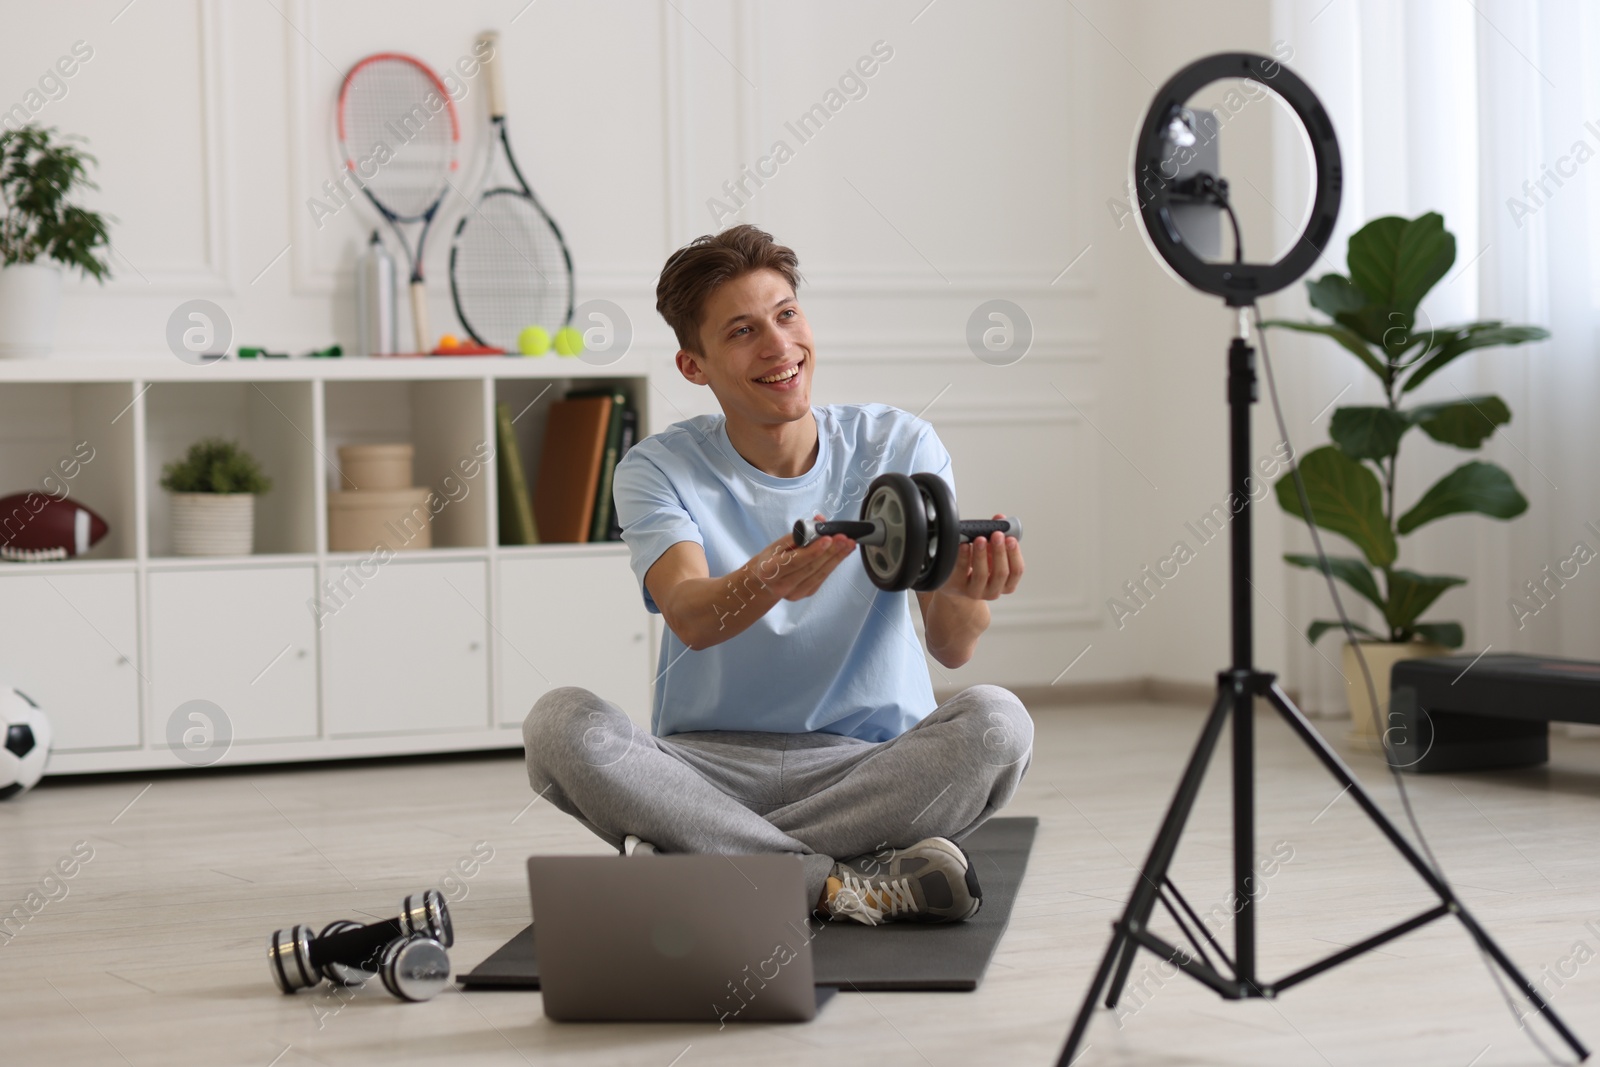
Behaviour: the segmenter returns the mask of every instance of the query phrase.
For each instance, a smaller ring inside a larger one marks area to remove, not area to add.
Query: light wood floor
[[[437,885],[483,841],[495,857],[455,889],[456,968],[472,967],[527,921],[523,859],[532,852],[604,851],[584,830],[530,796],[517,758],[491,758],[55,782],[0,807],[0,912],[12,909],[82,840],[94,855],[0,951],[0,1062],[26,1064],[243,1065],[447,1063],[452,1064],[924,1064],[1052,1064],[1198,728],[1198,713],[1176,707],[1128,706],[1039,710],[1036,760],[1012,811],[1041,817],[1041,835],[1009,929],[982,989],[972,994],[843,994],[811,1025],[555,1025],[544,1020],[536,993],[447,993],[426,1004],[402,1004],[372,988],[344,1002],[324,992],[282,997],[269,982],[262,946],[269,931],[291,923],[392,915],[402,894]],[[1543,1063],[1507,1011],[1462,928],[1444,920],[1298,987],[1276,1002],[1229,1003],[1143,962],[1120,1018],[1101,1010],[1081,1064],[1436,1064],[1453,1067]],[[1600,1042],[1600,741],[1557,739],[1551,765],[1534,771],[1409,779],[1417,808],[1436,853],[1476,914],[1589,1041]],[[1283,729],[1263,719],[1260,731],[1260,847],[1293,857],[1264,882],[1262,971],[1277,975],[1429,905],[1425,889]],[[1210,778],[1173,877],[1203,912],[1227,901],[1227,758]],[[1348,753],[1386,807],[1397,810],[1394,791],[1374,756]]]

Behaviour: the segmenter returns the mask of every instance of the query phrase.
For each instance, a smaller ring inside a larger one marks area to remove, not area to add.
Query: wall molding
[[[987,298],[1057,298],[1065,300],[1091,299],[1098,294],[1087,282],[1063,280],[1052,284],[1051,279],[1060,268],[1043,267],[1002,272],[977,269],[947,273],[948,281],[931,275],[893,270],[834,270],[826,267],[806,269],[802,263],[802,272],[807,275],[801,291],[834,298],[875,298],[883,296],[953,296]]]
[[[688,209],[683,192],[689,185],[686,159],[687,135],[685,127],[688,93],[685,81],[688,64],[685,57],[682,21],[677,15],[672,0],[662,0],[658,5],[661,30],[662,62],[663,175],[664,217],[666,226],[663,254],[682,245],[688,230]]]
[[[852,337],[847,333],[830,335],[826,347],[831,351],[844,353],[829,359],[833,365],[967,364],[980,362],[963,344],[954,343],[947,337],[892,341],[875,338]],[[1059,363],[1098,364],[1102,358],[1098,344],[1092,341],[1076,339],[1035,340],[1024,358],[1009,367],[993,367],[997,373],[1016,367],[1040,363]]]
[[[283,28],[287,109],[285,118],[288,208],[291,240],[290,261],[291,293],[298,296],[326,296],[336,292],[337,272],[317,267],[313,257],[314,232],[303,202],[308,190],[320,187],[312,173],[314,152],[307,143],[312,124],[310,113],[312,48],[308,40],[315,32],[309,0],[285,0]],[[331,169],[325,178],[335,177]],[[323,138],[318,138],[315,143],[323,145]]]
[[[941,432],[970,427],[989,433],[1053,426],[1068,427],[1083,461],[1078,476],[1087,499],[1099,500],[1097,436],[1090,430],[1096,402],[1093,392],[1086,392],[1071,404],[1058,396],[1035,401],[940,400],[922,415]],[[1099,543],[1096,529],[1087,512],[1070,512],[1065,521],[1067,529],[1054,531],[1053,544],[1069,543],[1075,546],[1079,566],[1063,584],[1067,595],[1035,595],[1021,592],[993,610],[991,626],[1001,629],[1036,632],[1053,628],[1097,626],[1104,622],[1092,588],[1092,578],[1099,570]]]
[[[1194,711],[1198,718],[1214,702],[1215,690],[1212,684],[1162,678],[1153,674],[1138,677],[1107,680],[1090,680],[1006,687],[1034,713],[1046,708],[1055,709],[1065,705],[1133,704],[1140,703],[1187,707]],[[960,692],[964,687],[936,687],[935,698],[941,703]],[[1257,697],[1257,711],[1269,711],[1270,707],[1263,698]],[[1298,703],[1297,691],[1289,690],[1290,699]],[[1334,715],[1311,718],[1336,719],[1349,717]]]
[[[1007,298],[1021,300],[1059,300],[1065,303],[1093,299],[1099,294],[1088,284],[1063,282],[1052,285],[1033,271],[957,274],[947,283],[935,277],[890,271],[854,270],[847,272],[808,270],[802,262],[801,298],[877,301],[885,297],[948,299],[955,297],[967,299]],[[635,292],[653,298],[658,275],[655,271],[612,268],[584,270],[581,262],[576,264],[580,288],[585,290]]]
[[[1091,395],[1073,399],[1077,409],[1061,399],[1039,402],[1030,401],[1016,402],[1007,401],[987,402],[960,401],[934,404],[925,417],[930,423],[967,426],[974,425],[1000,427],[1022,424],[1057,423],[1066,424],[1084,424],[1084,417],[1078,409],[1092,410],[1094,404]]]
[[[990,629],[1023,629],[1034,631],[1057,627],[1080,628],[1087,624],[1093,625],[1103,621],[1094,605],[1080,598],[1059,597],[1035,600],[1027,603],[1009,604],[992,610]]]
[[[194,266],[144,267],[117,251],[111,255],[113,274],[107,288],[143,295],[178,296],[231,296],[235,290],[232,256],[234,246],[230,191],[233,185],[226,116],[232,96],[232,73],[225,56],[229,22],[225,0],[195,0],[201,112],[199,135],[204,174],[202,184],[205,258]],[[131,264],[133,272],[121,268]]]

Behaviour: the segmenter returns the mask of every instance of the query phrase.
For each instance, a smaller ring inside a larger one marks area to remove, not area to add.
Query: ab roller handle
[[[869,521],[851,520],[796,520],[793,535],[796,547],[803,547],[819,537],[837,535],[849,537],[861,544],[882,545],[886,539],[887,525],[882,519]],[[1022,521],[1014,516],[996,520],[960,520],[958,526],[961,544],[979,537],[987,537],[996,532],[1022,539]]]
[[[796,547],[803,547],[820,537],[834,535],[842,535],[853,539],[862,544],[882,544],[885,533],[884,524],[880,521],[820,520],[802,519],[795,522],[793,530],[793,538]]]

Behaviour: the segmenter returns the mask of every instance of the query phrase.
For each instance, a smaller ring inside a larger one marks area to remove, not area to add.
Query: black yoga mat
[[[940,991],[967,992],[976,989],[1006,928],[1039,823],[1035,817],[993,818],[961,842],[974,864],[984,894],[979,914],[964,923],[944,925],[890,923],[871,928],[854,922],[830,922],[812,939],[816,985],[840,987],[841,991]],[[533,925],[529,925],[472,971],[456,978],[469,989],[538,989],[539,981]]]

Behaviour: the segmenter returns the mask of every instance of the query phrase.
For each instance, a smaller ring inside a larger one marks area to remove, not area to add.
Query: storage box
[[[431,548],[432,491],[425,487],[393,489],[364,489],[330,493],[328,500],[329,525],[328,550],[334,552],[367,552],[382,544],[394,552]]]
[[[399,490],[412,488],[413,482],[413,464],[414,446],[408,443],[386,443],[382,444],[347,445],[338,448],[342,476],[341,487],[356,490]]]

